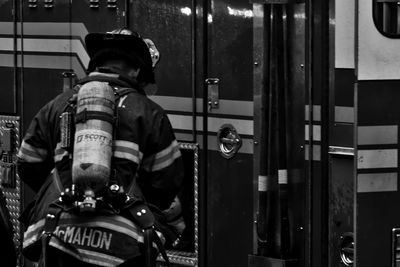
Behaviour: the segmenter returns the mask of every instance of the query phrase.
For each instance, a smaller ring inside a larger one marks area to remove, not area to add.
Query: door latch
[[[354,262],[354,255],[355,247],[354,234],[351,232],[347,232],[340,236],[341,241],[340,244],[340,258],[342,265],[347,266],[353,266]]]
[[[241,138],[234,127],[230,124],[226,124],[222,125],[217,134],[217,138],[218,146],[220,152],[223,157],[228,159],[233,157],[238,151],[240,148],[242,144],[242,142]]]

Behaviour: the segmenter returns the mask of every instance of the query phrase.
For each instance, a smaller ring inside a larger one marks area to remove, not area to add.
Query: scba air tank
[[[72,171],[72,179],[77,189],[87,197],[94,197],[100,191],[106,187],[110,179],[113,135],[113,126],[115,103],[115,98],[113,89],[106,83],[94,81],[85,84],[80,88],[77,99],[76,121],[74,143]]]

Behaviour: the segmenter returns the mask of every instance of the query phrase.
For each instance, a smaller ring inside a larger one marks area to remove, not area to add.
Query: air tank
[[[110,179],[113,135],[113,125],[115,102],[115,98],[113,88],[106,83],[93,81],[85,84],[80,88],[77,99],[76,122],[76,127],[74,139],[74,145],[72,171],[72,179],[76,189],[87,197],[93,197],[100,191],[106,187]]]

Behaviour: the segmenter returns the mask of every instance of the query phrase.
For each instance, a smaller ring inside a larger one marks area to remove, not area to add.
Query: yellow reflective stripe
[[[181,156],[180,149],[173,151],[172,155],[164,156],[166,157],[159,159],[161,160],[156,160],[156,161],[152,168],[152,171],[157,171],[167,167],[171,165],[175,160]]]
[[[70,249],[66,246],[64,246],[64,243],[57,238],[53,237],[52,237],[49,243],[51,246],[61,250],[70,255],[78,259],[83,260],[80,256],[80,255],[76,253],[75,249]]]
[[[41,148],[37,148],[31,145],[30,145],[23,140],[17,155],[19,158],[27,162],[42,162],[46,159],[47,155],[47,151],[46,150]]]
[[[70,249],[62,242],[56,238],[52,238],[49,243],[49,245],[62,251],[84,262],[92,264],[95,264],[99,266],[106,266],[106,267],[119,265],[120,264],[124,262],[124,260],[107,254],[90,251],[82,249]]]
[[[178,143],[175,139],[167,148],[159,152],[155,155],[155,159],[158,159],[168,155],[172,152],[170,151],[176,150],[174,149],[178,148]]]
[[[69,152],[66,150],[62,148],[61,147],[61,143],[57,143],[56,147],[54,151],[54,161],[57,162],[61,161],[64,157],[69,155]]]
[[[175,139],[168,147],[154,155],[144,160],[143,167],[145,170],[150,171],[157,171],[167,167],[171,165],[175,160],[181,156],[178,143]]]
[[[23,246],[24,248],[27,247],[32,244],[38,240],[45,222],[45,219],[43,219],[34,224],[29,226],[27,230],[25,231],[24,236]]]
[[[41,219],[41,220],[37,222],[34,224],[30,225],[27,229],[24,234],[24,238],[29,238],[31,234],[34,234],[37,230],[38,232],[38,229],[43,227],[45,222],[45,219]]]
[[[139,147],[136,143],[128,141],[122,140],[115,140],[114,145],[114,157],[119,158],[121,158],[129,160],[139,164],[142,157],[142,153],[139,151]]]
[[[106,254],[88,250],[81,249],[77,249],[80,253],[81,255],[85,255],[85,257],[88,257],[84,260],[85,262],[87,258],[87,262],[92,264],[96,264],[102,266],[115,266],[120,264],[124,262],[124,260],[120,258]],[[108,263],[109,265],[104,265]]]

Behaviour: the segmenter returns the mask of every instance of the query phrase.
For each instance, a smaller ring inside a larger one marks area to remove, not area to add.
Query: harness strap
[[[119,79],[108,77],[106,76],[96,75],[94,76],[88,76],[78,81],[78,84],[82,85],[83,84],[91,81],[108,82],[112,81],[113,83],[118,85],[121,86],[130,86],[130,84]]]
[[[165,263],[168,267],[171,266],[169,259],[164,246],[161,241],[160,238],[154,229],[154,227],[150,227],[152,228],[144,229],[144,234],[145,260],[146,267],[155,267],[156,265],[156,257],[153,252],[153,245],[152,247],[153,242],[155,243],[165,262]]]
[[[94,111],[89,111],[85,109],[84,110],[78,113],[75,118],[75,123],[79,123],[83,122],[83,123],[89,120],[93,119],[105,121],[109,122],[110,124],[114,124],[116,120],[115,117],[109,114],[104,112]]]
[[[148,228],[150,229],[145,229],[143,235],[144,235],[144,239],[145,257],[145,266],[148,267],[152,267],[156,266],[155,263],[155,257],[153,257],[152,242],[154,233],[152,228]]]
[[[46,214],[45,222],[41,239],[42,245],[41,263],[41,267],[47,267],[47,251],[50,240],[57,226],[60,215],[62,211],[61,207],[57,207],[50,205],[48,212],[47,216]]]
[[[157,246],[163,258],[164,259],[167,266],[171,266],[169,259],[164,246],[161,241],[159,236],[158,235],[153,228],[153,240]]]
[[[159,251],[164,259],[167,266],[171,266],[164,246],[155,230],[154,224],[155,218],[153,214],[149,208],[145,203],[140,201],[135,201],[128,209],[130,213],[139,227],[143,229],[144,237],[145,257],[146,267],[155,267],[155,258],[153,254],[152,245],[153,241],[157,246]]]

